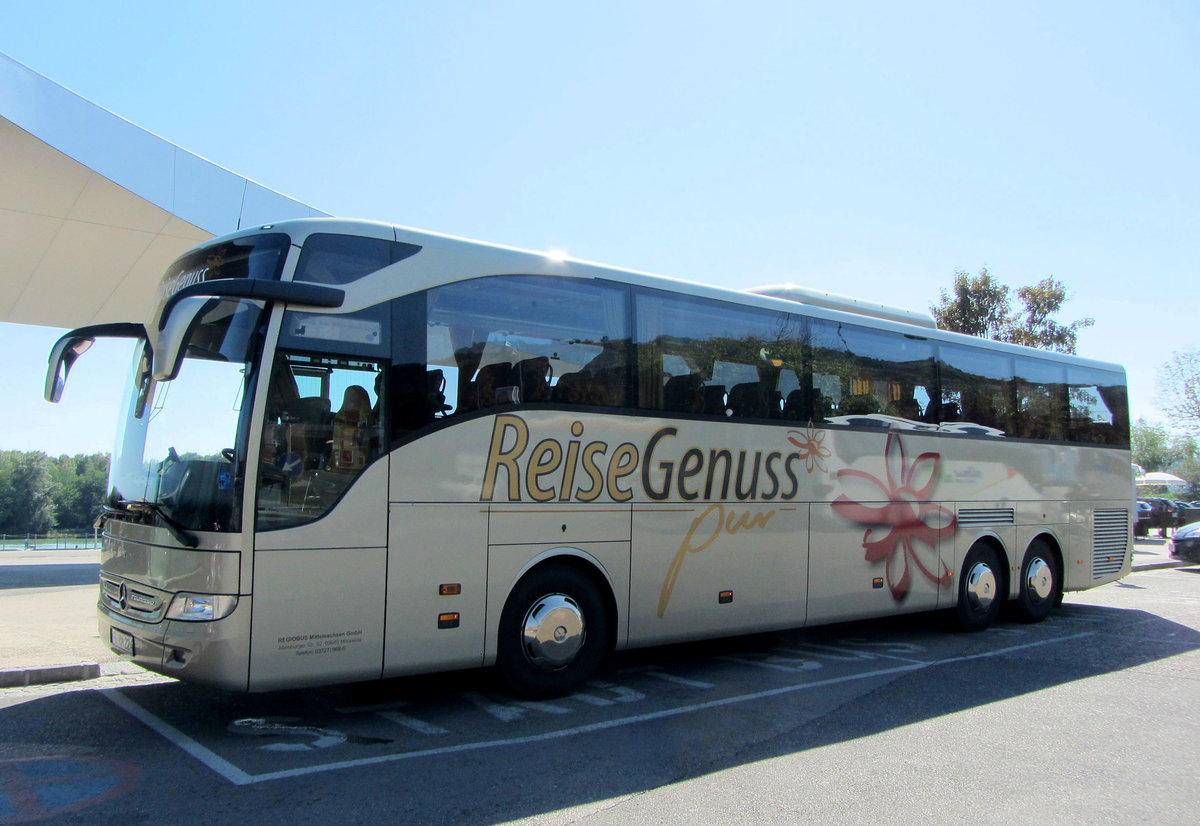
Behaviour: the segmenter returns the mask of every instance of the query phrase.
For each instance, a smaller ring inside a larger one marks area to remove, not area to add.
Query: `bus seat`
[[[663,408],[668,411],[684,413],[702,413],[704,408],[703,387],[703,379],[701,375],[696,373],[671,376],[665,384],[663,394]]]
[[[446,402],[445,389],[447,384],[444,372],[441,368],[433,368],[426,371],[426,395],[430,410],[434,416],[442,416],[452,408]]]
[[[286,444],[280,446],[283,451],[298,454],[303,468],[314,468],[320,466],[326,442],[329,438],[329,426],[331,422],[331,407],[329,399],[318,396],[297,398],[287,403],[280,413],[280,423],[284,430]]]
[[[281,415],[285,423],[290,422],[314,424],[327,424],[330,415],[331,407],[330,400],[322,397],[300,397],[288,402],[283,408]]]
[[[443,371],[439,368],[426,370],[424,364],[396,364],[390,370],[392,415],[394,426],[402,430],[413,430],[431,423],[434,417],[443,415],[450,408],[445,402],[444,390],[446,382]],[[378,408],[373,411],[376,423],[380,421]]]
[[[785,420],[804,421],[808,420],[812,417],[806,408],[804,399],[805,391],[799,388],[789,392],[784,403],[782,415]]]
[[[364,426],[371,424],[371,407],[370,398],[366,390],[358,385],[349,385],[344,392],[342,404],[334,417],[333,421],[358,426]]]
[[[613,406],[620,407],[627,406],[627,372],[622,366],[601,368],[594,371],[591,395],[593,399],[593,403],[599,406]]]
[[[727,397],[724,385],[707,385],[702,388],[703,406],[703,413],[723,417],[727,415],[726,399]]]
[[[518,391],[512,380],[511,374],[512,370],[510,364],[506,362],[497,362],[480,367],[475,382],[475,394],[477,401],[477,408],[484,408],[517,401]]]
[[[733,386],[729,391],[728,402],[732,415],[763,419],[772,417],[768,400],[760,382],[744,382]]]
[[[581,405],[586,403],[586,397],[588,378],[581,373],[577,372],[561,375],[552,389],[551,396],[553,401],[565,404]]]
[[[549,400],[551,387],[550,382],[552,375],[552,369],[549,358],[545,356],[537,356],[518,361],[514,366],[513,370],[515,382],[520,389],[520,402],[543,402]]]

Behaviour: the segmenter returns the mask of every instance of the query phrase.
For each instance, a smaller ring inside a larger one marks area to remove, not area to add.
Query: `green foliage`
[[[956,270],[952,290],[941,290],[939,303],[930,307],[939,327],[985,338],[1066,353],[1076,352],[1078,330],[1091,326],[1095,321],[1087,317],[1063,326],[1053,318],[1068,298],[1065,284],[1049,277],[1032,286],[1021,287],[1014,292],[1022,305],[1018,310],[1013,307],[1013,290],[993,277],[985,266],[975,277],[963,270]]]
[[[993,278],[986,267],[981,269],[978,276],[973,276],[961,269],[955,271],[952,292],[942,290],[940,304],[930,307],[939,327],[979,337],[1005,341],[1004,334],[1012,322],[1010,288]]]
[[[1169,472],[1188,481],[1189,485],[1186,489],[1174,489],[1156,494],[1189,500],[1200,499],[1200,442],[1193,436],[1169,432],[1163,425],[1149,424],[1143,419],[1138,419],[1131,428],[1132,461],[1148,472]]]
[[[105,454],[63,456],[53,459],[40,452],[2,451],[0,455],[0,534],[42,534],[54,529],[83,529],[90,528],[101,507],[107,484],[109,457]]]
[[[1139,418],[1131,427],[1131,441],[1132,461],[1148,472],[1164,472],[1181,458],[1172,442],[1172,437],[1164,426],[1147,423],[1145,419]]]

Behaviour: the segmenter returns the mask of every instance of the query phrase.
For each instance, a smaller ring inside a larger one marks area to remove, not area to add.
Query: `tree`
[[[941,290],[941,303],[931,308],[939,327],[985,338],[1004,340],[1002,336],[1012,323],[1010,288],[992,277],[985,266],[975,278],[962,269],[955,270],[952,294],[945,290]]]
[[[1019,288],[1015,292],[1022,306],[1018,312],[1012,308],[1012,289],[995,279],[985,267],[974,277],[962,269],[956,270],[952,291],[942,290],[939,303],[930,307],[939,327],[981,337],[1066,353],[1076,352],[1078,330],[1091,326],[1095,320],[1086,317],[1063,326],[1052,317],[1061,310],[1068,297],[1065,285],[1050,276],[1034,285]]]
[[[1172,358],[1159,367],[1157,379],[1159,401],[1162,408],[1173,424],[1185,431],[1200,435],[1200,350],[1194,347],[1172,353]]]
[[[1161,425],[1147,423],[1144,418],[1139,418],[1131,428],[1131,443],[1132,461],[1148,473],[1164,471],[1176,464],[1182,457],[1177,445],[1172,444],[1171,437],[1166,428]]]
[[[80,455],[71,457],[64,455],[54,461],[52,472],[55,485],[54,498],[57,527],[61,529],[78,530],[91,527],[102,508],[107,485],[109,459],[106,454]]]
[[[54,485],[51,476],[51,461],[43,452],[25,453],[8,452],[0,466],[0,482],[5,488],[0,494],[0,532],[13,534],[44,533],[50,530],[55,524],[53,493]]]
[[[1093,318],[1083,318],[1066,325],[1059,324],[1053,317],[1061,308],[1068,298],[1065,285],[1049,276],[1033,286],[1022,287],[1016,292],[1024,305],[1023,311],[1017,315],[1007,340],[1016,343],[1063,353],[1076,353],[1078,330],[1093,326]]]

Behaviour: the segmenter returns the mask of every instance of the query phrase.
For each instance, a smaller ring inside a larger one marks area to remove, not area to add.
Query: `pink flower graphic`
[[[872,562],[884,561],[888,585],[895,600],[901,601],[908,592],[911,580],[911,566],[915,566],[929,581],[939,585],[949,584],[952,574],[937,556],[937,538],[952,534],[956,528],[953,512],[929,501],[937,480],[940,464],[940,453],[923,453],[908,465],[900,435],[888,434],[885,451],[886,483],[866,472],[852,469],[838,470],[838,478],[864,494],[856,501],[843,493],[831,505],[838,514],[851,521],[868,526],[863,538],[866,560]],[[940,567],[941,573],[936,575],[932,570]],[[922,555],[931,560],[929,565],[923,560]]]

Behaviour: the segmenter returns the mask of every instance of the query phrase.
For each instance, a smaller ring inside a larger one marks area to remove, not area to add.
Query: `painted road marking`
[[[347,742],[347,735],[339,731],[302,725],[293,725],[297,718],[245,718],[234,721],[228,729],[234,733],[270,737],[297,737],[311,742],[279,742],[267,744],[259,747],[264,750],[285,752],[290,751],[308,751],[316,749],[331,748]]]
[[[447,729],[431,724],[400,712],[389,710],[381,710],[376,712],[377,716],[410,729],[418,733],[429,736],[446,734],[450,733]]]
[[[102,757],[88,755],[72,756],[48,755],[0,760],[0,824],[26,822],[79,811],[129,792],[141,775],[134,765]]]
[[[681,677],[660,671],[653,667],[640,672],[638,672],[642,675],[678,685],[699,690],[704,690],[711,689],[715,687],[714,683],[705,682]]]
[[[939,666],[984,659],[1047,645],[1074,641],[1094,636],[1095,632],[1083,632],[1063,637],[1032,642],[1001,649],[929,662],[906,662],[865,672],[779,687],[582,725],[539,734],[465,743],[314,765],[252,775],[239,768],[123,696],[118,689],[103,690],[102,695],[234,785],[249,785],[345,769],[371,766],[394,762],[511,746],[547,742],[734,705],[779,697],[794,693],[856,681],[908,674]]]
[[[789,673],[800,673],[818,670],[822,668],[822,664],[810,659],[768,653],[765,657],[760,658],[753,655],[741,655],[719,656],[716,659],[742,665],[749,665],[764,669]]]

